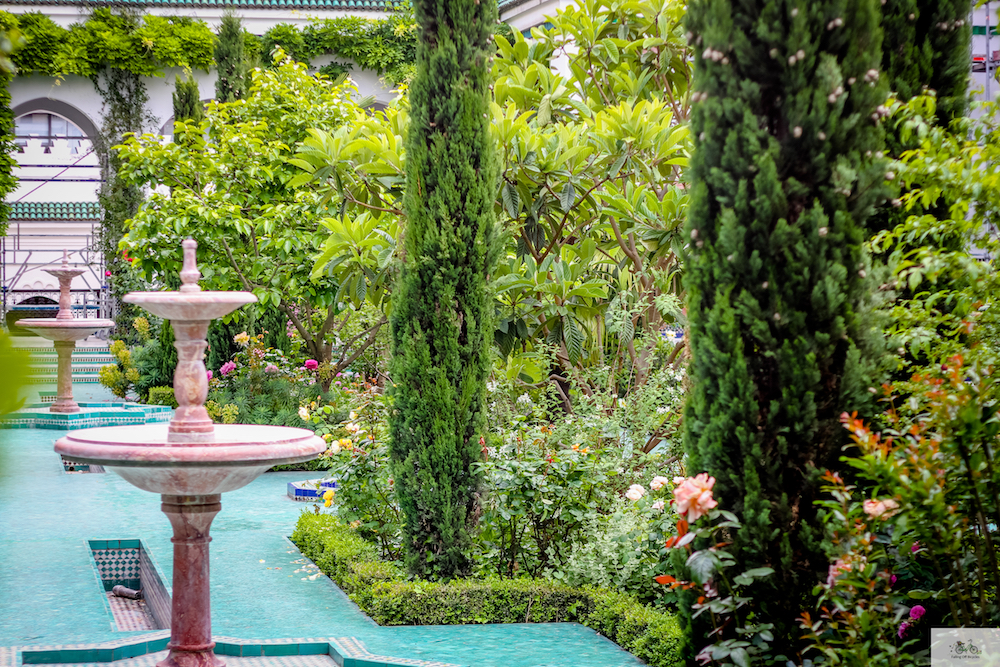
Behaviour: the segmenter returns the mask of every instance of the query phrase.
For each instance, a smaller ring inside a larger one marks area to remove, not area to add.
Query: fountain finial
[[[182,270],[180,274],[182,284],[180,288],[180,292],[197,292],[201,291],[198,281],[201,276],[200,272],[197,267],[196,254],[197,243],[193,238],[188,238],[182,242],[184,257]]]
[[[68,250],[64,249],[63,251],[62,268],[68,268]]]

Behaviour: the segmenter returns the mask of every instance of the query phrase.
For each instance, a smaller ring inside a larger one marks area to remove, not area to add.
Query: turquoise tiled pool
[[[629,667],[644,664],[592,630],[576,624],[532,624],[382,628],[370,621],[327,577],[303,580],[302,556],[287,539],[303,506],[286,497],[286,483],[304,478],[302,473],[268,473],[243,489],[223,495],[223,509],[213,524],[212,563],[213,629],[216,635],[248,639],[270,639],[316,637],[356,637],[371,653],[481,667]],[[159,510],[159,498],[130,486],[114,474],[66,474],[51,444],[63,433],[56,431],[0,430],[0,647],[104,642],[126,638],[130,633],[116,631],[94,572],[87,540],[139,539],[168,578],[172,577],[169,523]]]

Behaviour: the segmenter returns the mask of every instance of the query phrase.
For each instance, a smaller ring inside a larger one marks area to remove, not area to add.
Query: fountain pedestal
[[[76,346],[76,341],[54,341],[54,345],[57,355],[57,399],[50,407],[50,411],[60,413],[72,413],[79,412],[80,408],[73,398],[72,389],[72,354]]]
[[[310,431],[297,428],[235,424],[214,425],[203,407],[209,386],[203,359],[209,322],[257,300],[252,294],[237,292],[202,292],[197,284],[200,275],[195,264],[195,241],[184,240],[184,267],[181,272],[182,286],[179,292],[130,293],[123,300],[140,306],[173,323],[179,360],[174,375],[174,392],[179,406],[171,423],[88,429],[65,436],[56,442],[55,450],[72,461],[104,465],[130,483],[146,491],[161,494],[161,508],[173,526],[174,564],[171,634],[168,657],[156,667],[223,667],[224,663],[215,655],[211,632],[209,550],[211,521],[221,509],[221,493],[241,488],[274,465],[311,460],[327,449],[325,442]]]
[[[50,408],[50,412],[61,413],[80,413],[80,408],[73,398],[72,387],[72,354],[76,346],[76,341],[84,339],[98,330],[114,326],[114,321],[102,319],[77,319],[72,316],[70,287],[73,279],[84,273],[84,269],[71,268],[68,263],[68,253],[64,250],[62,265],[56,269],[48,269],[44,271],[57,278],[60,286],[59,309],[55,318],[36,318],[21,320],[16,324],[48,340],[52,340],[57,353],[57,400]]]
[[[209,586],[210,576],[209,556],[210,524],[221,509],[221,494],[204,495],[184,496],[163,495],[161,508],[170,521],[174,532],[172,539],[174,568],[173,583],[171,638],[168,644],[169,655],[167,659],[158,663],[158,667],[221,667],[225,664],[214,655],[215,643],[212,639]]]

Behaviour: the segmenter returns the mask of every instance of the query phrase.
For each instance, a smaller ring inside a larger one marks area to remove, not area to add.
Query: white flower
[[[304,406],[299,408],[298,413],[299,416],[302,420],[307,421],[309,420],[309,413],[308,409]]]
[[[665,501],[661,499],[661,500],[656,501],[652,506],[653,509],[662,511],[664,509],[665,505]]]
[[[669,482],[668,478],[661,476],[655,476],[650,484],[650,489],[655,491],[662,488]]]
[[[356,424],[350,423],[344,427],[348,432],[352,433],[356,433],[360,430],[360,426]]]
[[[625,495],[628,499],[633,501],[637,501],[642,498],[645,494],[645,490],[640,484],[634,484],[626,491]]]
[[[352,411],[351,410],[349,417],[350,420],[356,420],[357,418],[356,412]]]
[[[340,453],[341,449],[340,445],[336,442],[333,442],[331,446],[331,450],[335,455]]]

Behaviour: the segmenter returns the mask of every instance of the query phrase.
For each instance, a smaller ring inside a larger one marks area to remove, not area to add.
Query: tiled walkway
[[[287,540],[304,505],[286,498],[286,483],[310,477],[310,473],[268,473],[243,489],[223,495],[223,508],[213,525],[212,560],[213,630],[219,636],[258,640],[320,637],[355,638],[369,654],[479,667],[637,667],[643,663],[593,631],[577,624],[531,624],[456,626],[379,627],[371,621],[324,575],[311,579],[299,551]],[[10,667],[11,647],[98,643],[128,638],[137,634],[117,631],[105,594],[94,569],[87,540],[140,539],[169,580],[172,575],[170,529],[156,496],[130,486],[113,473],[79,475],[67,474],[51,445],[61,432],[30,430],[0,430],[0,667]],[[232,665],[270,667],[273,663],[254,663],[225,657]],[[286,667],[316,667],[321,663],[292,662]],[[148,663],[137,658],[127,664],[143,667]]]

